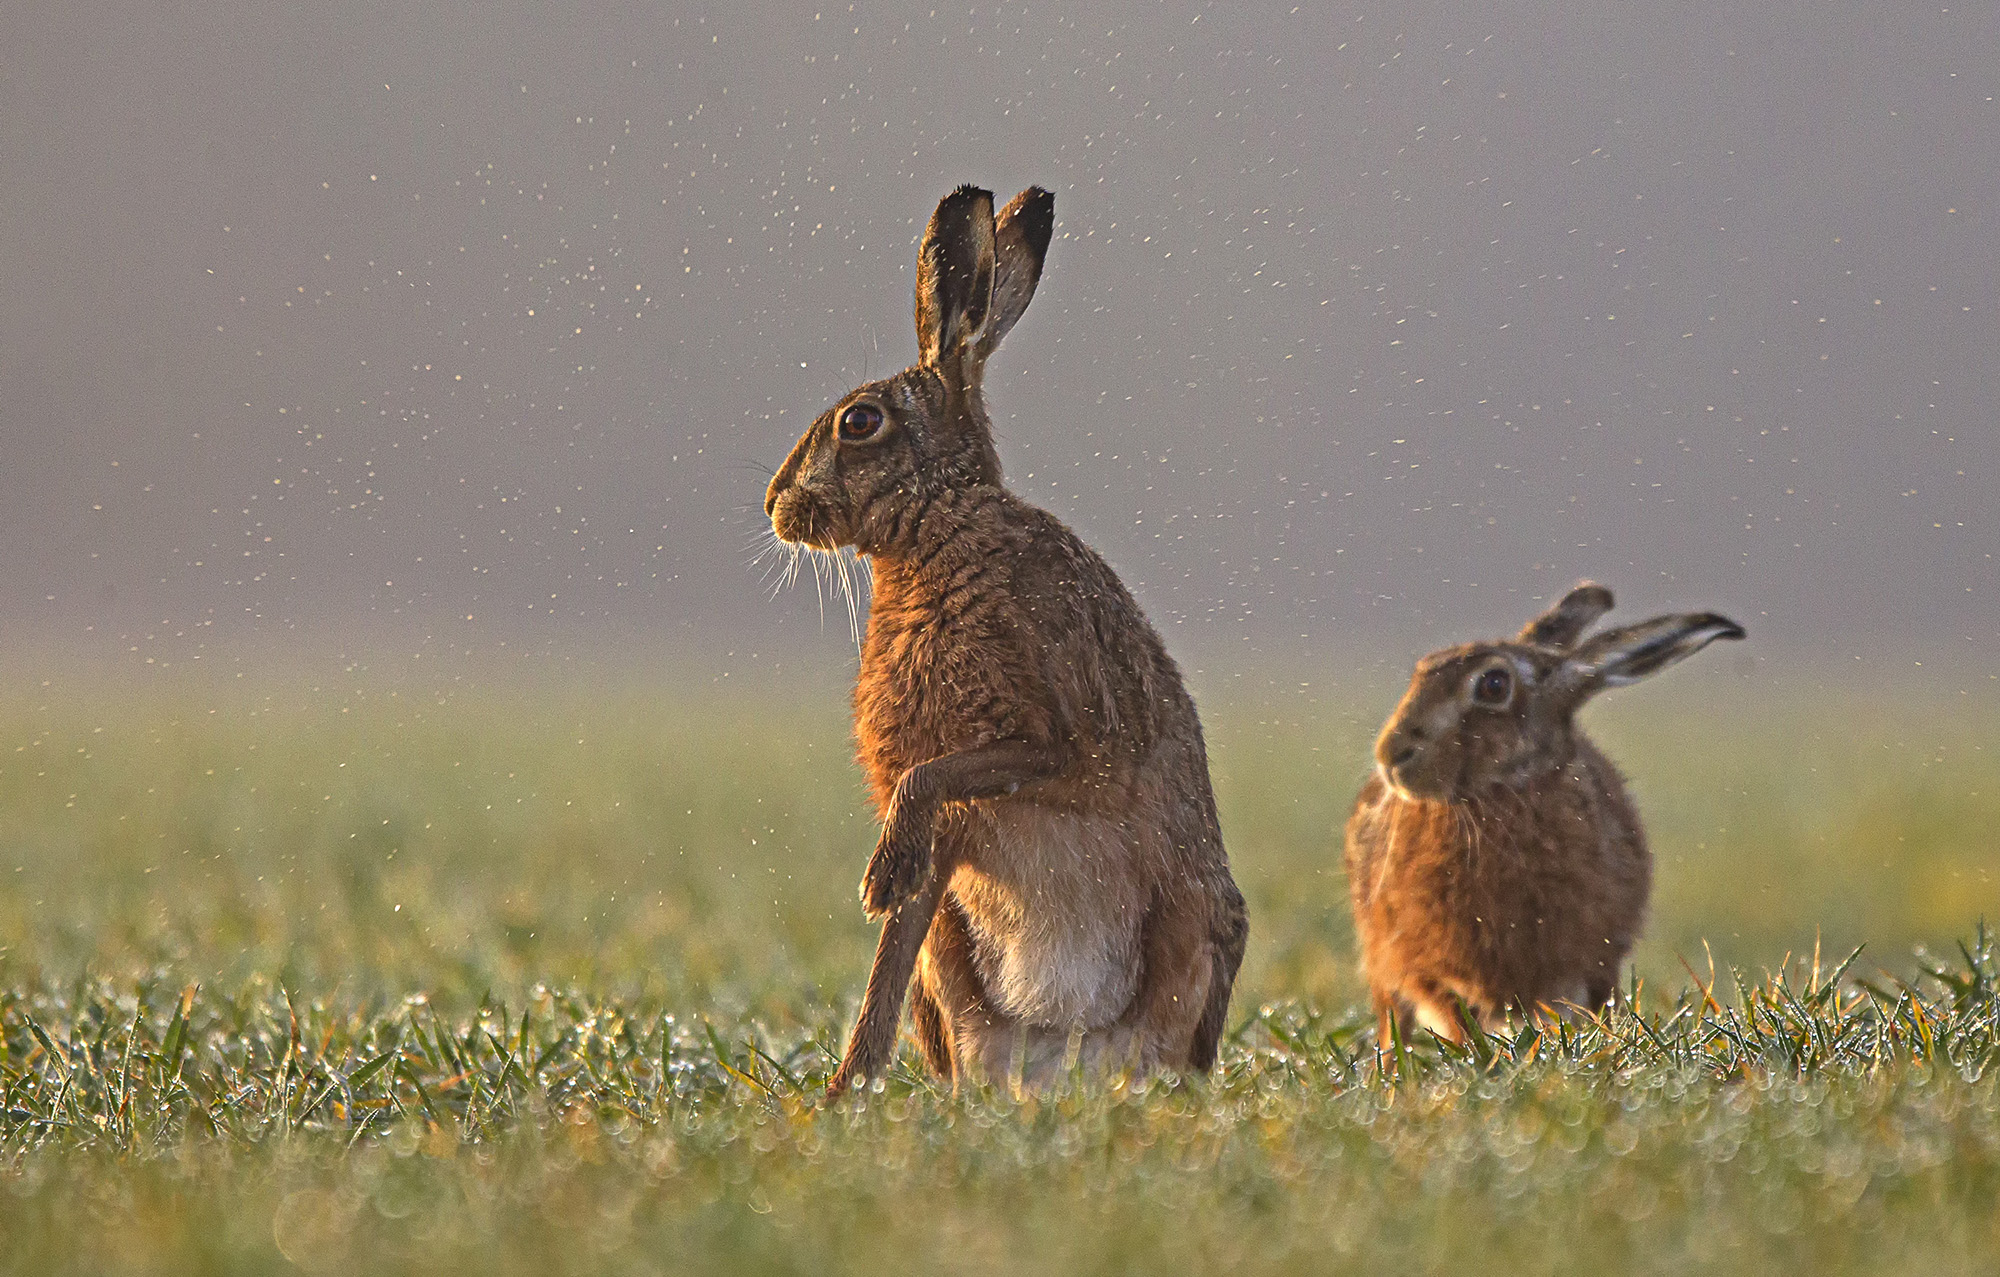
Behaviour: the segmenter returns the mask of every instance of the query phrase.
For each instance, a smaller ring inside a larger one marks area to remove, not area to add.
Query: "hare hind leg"
[[[1143,1072],[1159,1066],[1175,1070],[1205,1070],[1213,1059],[1215,1040],[1203,1040],[1202,1027],[1211,1020],[1219,1027],[1226,1012],[1228,991],[1248,928],[1238,928],[1224,937],[1237,943],[1234,954],[1219,946],[1212,934],[1211,911],[1206,895],[1190,890],[1168,890],[1157,899],[1141,933],[1141,983],[1130,1010],[1106,1037],[1104,1063],[1115,1064],[1118,1053]],[[1120,1044],[1120,1028],[1131,1035]]]
[[[1247,915],[1240,895],[1230,883],[1226,898],[1217,905],[1219,917],[1212,929],[1211,946],[1213,965],[1206,1003],[1189,1052],[1189,1065],[1195,1069],[1205,1072],[1213,1066],[1222,1034],[1226,1029],[1227,1012],[1235,979],[1245,952],[1248,936]]]
[[[992,1009],[974,963],[973,942],[963,912],[957,901],[947,894],[936,914],[918,962],[917,983],[920,1007],[927,1005],[935,1019],[928,1031],[920,1018],[917,1037],[931,1068],[958,1086],[970,1068],[976,1073],[980,1057],[991,1053],[989,1043],[1004,1038],[1011,1040],[1011,1023]]]
[[[910,1003],[913,1034],[920,1052],[931,1071],[947,1079],[954,1078],[949,1027],[938,1003],[920,977],[911,988]]]

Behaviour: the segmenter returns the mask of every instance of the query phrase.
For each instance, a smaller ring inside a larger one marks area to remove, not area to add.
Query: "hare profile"
[[[1467,643],[1426,655],[1375,745],[1376,770],[1361,790],[1346,827],[1345,861],[1361,954],[1385,1043],[1392,1027],[1422,1026],[1454,1041],[1463,1037],[1459,1005],[1482,1026],[1566,1004],[1597,1010],[1611,997],[1623,961],[1640,931],[1650,888],[1651,863],[1639,817],[1613,764],[1581,733],[1573,715],[1597,691],[1637,681],[1689,656],[1716,639],[1742,639],[1744,630],[1712,613],[1668,615],[1583,637],[1614,602],[1609,590],[1586,581],[1508,642]]]
[[[803,435],[769,485],[765,507],[778,538],[826,552],[852,546],[872,567],[873,595],[854,698],[857,745],[883,828],[861,884],[866,911],[885,920],[861,1012],[830,1093],[884,1073],[892,1061],[907,989],[917,1042],[930,1068],[947,1077],[1047,1076],[1077,1050],[1086,1063],[1203,1071],[1212,1064],[1247,934],[1246,915],[1222,846],[1199,718],[1160,639],[1110,567],[1056,518],[1005,489],[982,393],[984,364],[1032,299],[1053,232],[1054,196],[1036,187],[1022,192],[995,218],[991,193],[965,185],[940,201],[920,246],[916,287],[917,364],[841,396]]]

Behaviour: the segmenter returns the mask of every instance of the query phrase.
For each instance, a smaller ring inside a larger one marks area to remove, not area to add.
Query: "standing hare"
[[[860,889],[868,914],[885,919],[862,1010],[830,1093],[884,1074],[892,1062],[906,989],[911,995],[916,1040],[930,1068],[947,1077],[1049,1076],[1076,1049],[1086,1063],[1201,1071],[1212,1066],[1247,934],[1246,912],[1223,851],[1199,719],[1173,660],[1115,573],[1061,522],[1005,489],[982,394],[984,364],[1031,301],[1053,231],[1053,195],[1030,187],[995,217],[991,193],[965,185],[940,201],[920,246],[916,287],[917,364],[844,395],[805,432],[769,485],[765,506],[779,539],[822,551],[852,547],[872,564],[873,596],[854,701],[859,753],[883,827]]]
[[[1573,722],[1577,708],[1603,688],[1629,684],[1688,657],[1716,639],[1742,639],[1745,631],[1729,619],[1710,613],[1668,615],[1582,637],[1614,603],[1610,590],[1584,582],[1509,642],[1467,643],[1423,657],[1374,748],[1378,768],[1362,788],[1346,827],[1346,865],[1360,946],[1385,1044],[1394,1025],[1407,1033],[1418,1024],[1454,1041],[1463,1038],[1458,1006],[1483,1026],[1564,1003],[1597,1011],[1611,998],[1622,962],[1640,930],[1650,887],[1651,863],[1638,815],[1615,768]]]

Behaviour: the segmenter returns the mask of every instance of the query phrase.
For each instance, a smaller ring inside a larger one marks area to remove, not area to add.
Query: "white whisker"
[[[850,636],[859,651],[862,640],[861,614],[864,606],[862,594],[870,582],[866,566],[851,547],[843,547],[837,557],[848,612]]]
[[[829,588],[837,586],[846,614],[850,639],[860,648],[864,630],[864,617],[872,587],[872,571],[865,561],[851,546],[829,551],[802,543],[786,542],[767,527],[751,535],[744,548],[749,554],[748,565],[760,570],[761,581],[771,599],[799,583],[805,566],[810,563],[822,622],[825,626]]]
[[[812,565],[822,630],[825,624],[826,586],[823,552],[814,547],[806,547]]]
[[[774,600],[777,594],[790,587],[797,581],[800,550],[798,545],[780,542],[784,553],[782,559],[777,565],[777,574],[771,588],[771,596]]]
[[[849,614],[851,629],[854,610],[852,583],[849,576],[846,559],[843,553],[836,551],[831,555],[831,563],[839,584],[842,598]]]

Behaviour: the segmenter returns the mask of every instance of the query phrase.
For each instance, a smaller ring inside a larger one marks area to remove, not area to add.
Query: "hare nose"
[[[775,511],[775,507],[781,495],[793,485],[792,472],[794,468],[789,462],[774,476],[767,488],[764,510],[767,517],[771,517]]]
[[[796,444],[772,478],[767,488],[764,510],[767,517],[773,515],[779,498],[787,491],[794,487],[805,464],[804,456],[813,437],[813,431],[808,431]]]
[[[1406,726],[1392,734],[1386,736],[1379,742],[1376,752],[1378,762],[1389,768],[1399,768],[1411,762],[1420,753],[1425,740],[1425,734],[1421,729],[1411,726]]]

